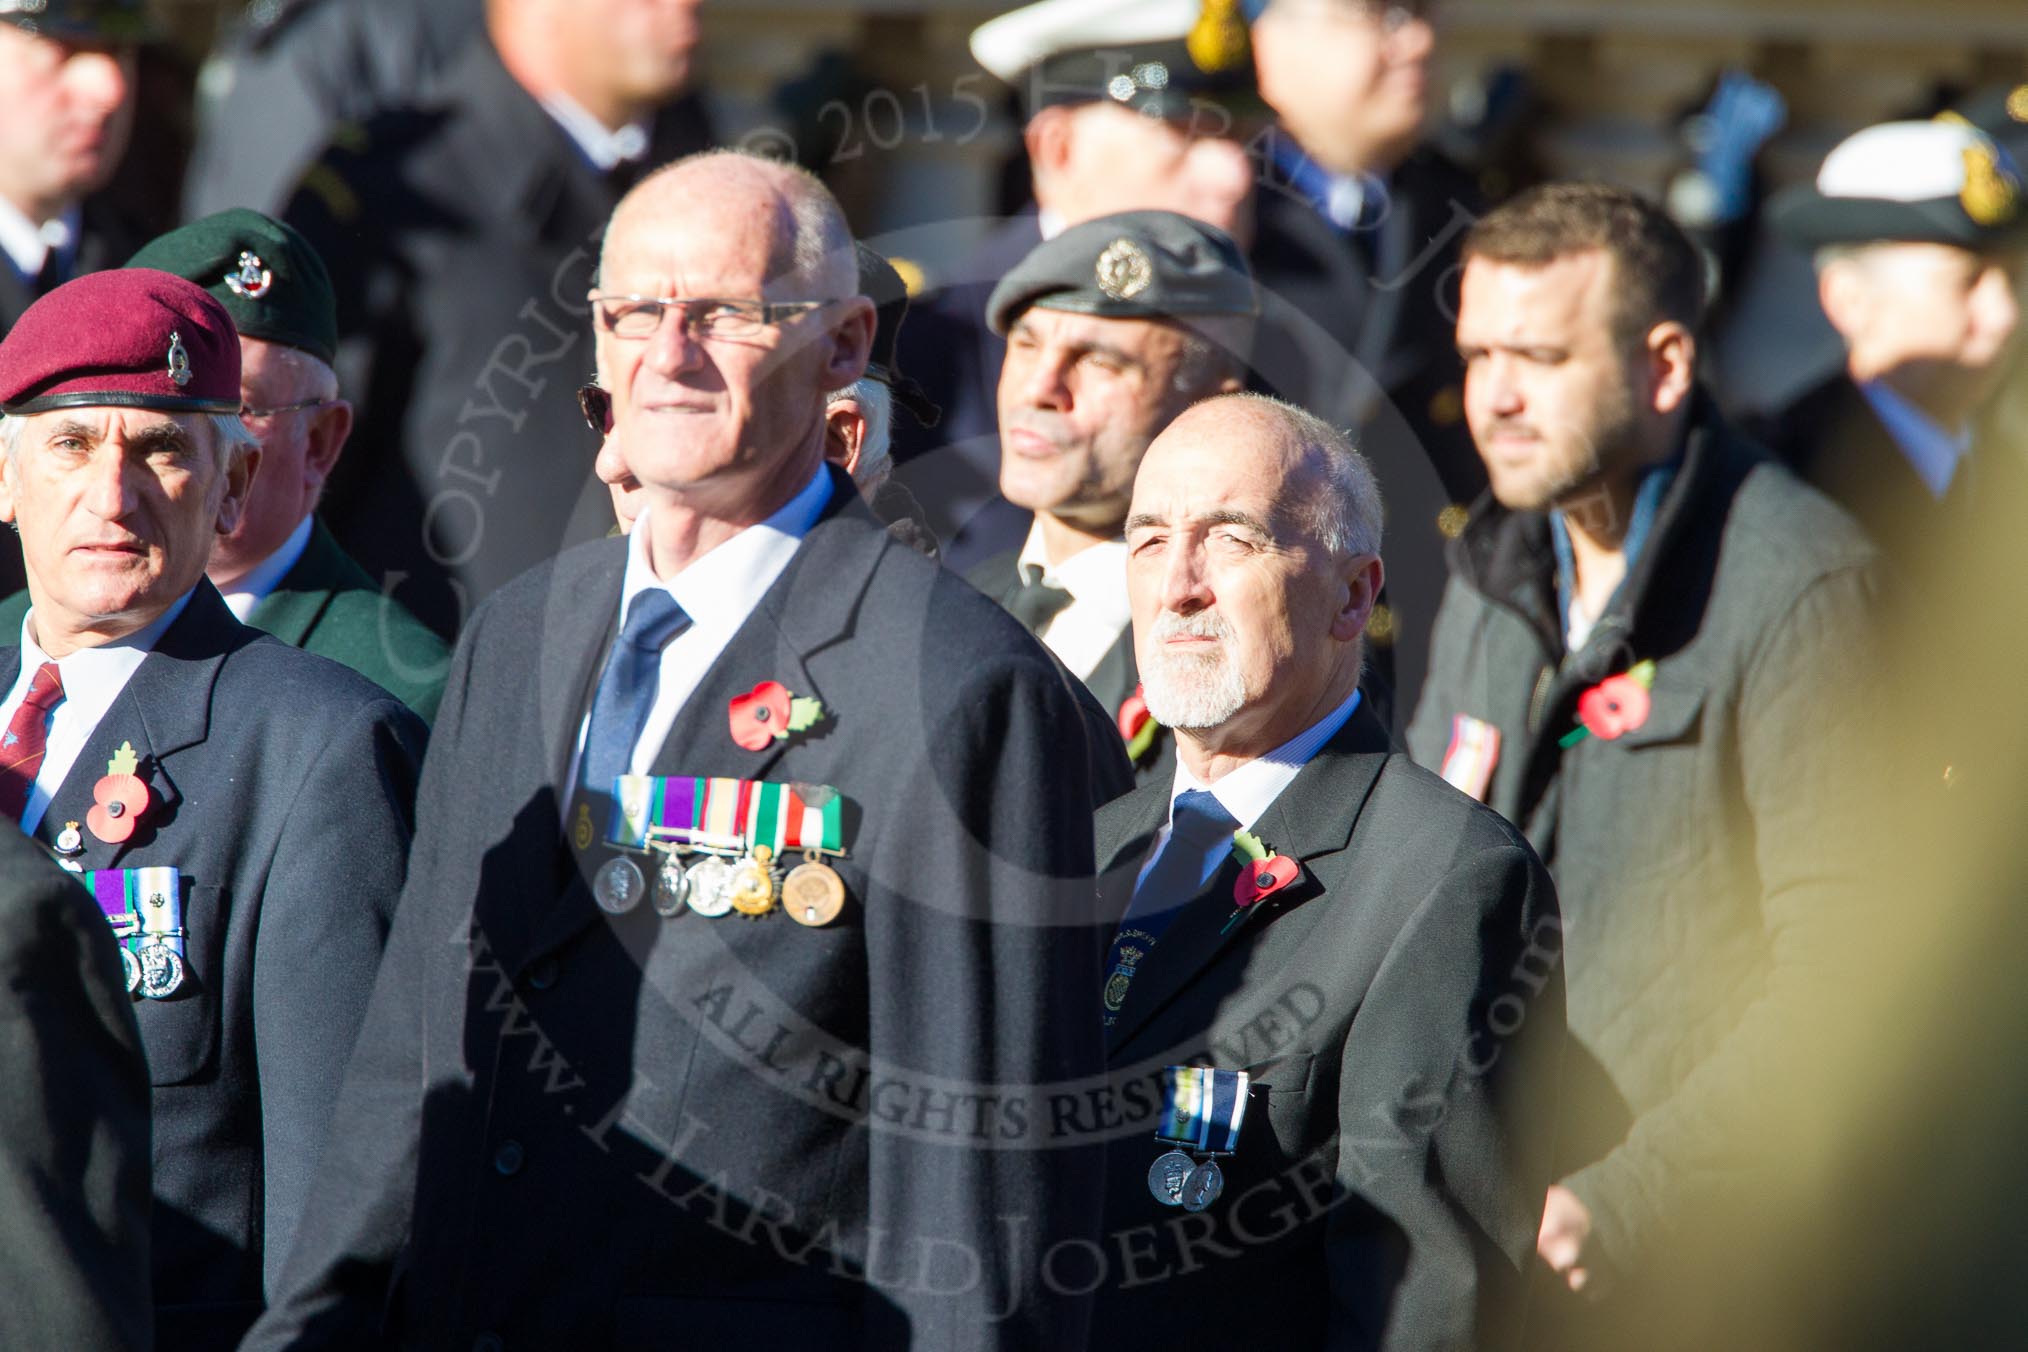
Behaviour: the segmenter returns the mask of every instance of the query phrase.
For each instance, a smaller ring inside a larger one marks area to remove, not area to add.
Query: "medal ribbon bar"
[[[625,775],[615,778],[614,810],[607,842],[616,847],[640,850],[668,842],[730,852],[764,843],[778,855],[786,848],[840,853],[842,844],[842,799],[833,791],[820,809],[809,804],[789,785],[728,778],[670,777]]]
[[[1164,1109],[1161,1128],[1155,1135],[1164,1142],[1189,1147],[1201,1154],[1231,1154],[1236,1148],[1247,1106],[1248,1072],[1179,1065],[1165,1069]]]

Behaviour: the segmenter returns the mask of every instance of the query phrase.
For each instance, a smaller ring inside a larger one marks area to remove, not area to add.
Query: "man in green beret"
[[[241,336],[243,421],[261,446],[260,468],[238,526],[215,543],[207,573],[238,619],[306,650],[349,666],[403,700],[426,720],[434,718],[449,657],[444,643],[390,596],[383,595],[314,514],[325,482],[343,451],[353,424],[353,407],[340,396],[332,362],[336,346],[335,303],[331,281],[320,257],[293,228],[249,209],[231,209],[179,228],[143,246],[129,264],[172,273],[205,288],[229,312]],[[0,603],[0,634],[17,627],[29,601],[25,590]]]
[[[996,286],[985,308],[989,326],[1008,340],[998,383],[999,490],[1009,503],[1033,514],[1023,544],[972,567],[967,579],[1004,606],[1046,645],[1113,716],[1142,777],[1167,775],[1167,750],[1142,707],[1127,601],[1125,523],[1137,469],[1149,444],[1178,414],[1198,400],[1242,388],[1257,302],[1248,267],[1230,235],[1175,211],[1130,211],[1084,222],[1037,246]]]

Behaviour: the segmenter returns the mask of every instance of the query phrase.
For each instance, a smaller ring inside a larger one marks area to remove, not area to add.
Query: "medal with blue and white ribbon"
[[[1247,1106],[1248,1072],[1176,1065],[1165,1069],[1163,1111],[1156,1139],[1175,1147],[1156,1159],[1147,1176],[1151,1192],[1160,1203],[1198,1213],[1212,1204],[1223,1191],[1224,1179],[1214,1157],[1235,1151]]]
[[[180,900],[180,873],[176,867],[153,867],[136,869],[92,871],[84,878],[119,940],[127,992],[158,1000],[170,998],[181,986],[187,974]]]

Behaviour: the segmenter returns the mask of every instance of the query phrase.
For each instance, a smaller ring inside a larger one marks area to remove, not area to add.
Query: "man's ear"
[[[316,411],[308,429],[304,469],[305,485],[313,496],[319,492],[334,469],[349,437],[355,418],[353,407],[348,401],[338,399]]]
[[[1341,608],[1333,617],[1330,633],[1333,638],[1345,643],[1358,639],[1364,631],[1384,581],[1384,567],[1378,554],[1356,555],[1346,562],[1342,575],[1345,583]]]
[[[825,459],[841,467],[856,480],[867,432],[867,420],[857,400],[847,397],[831,403],[826,407]]]
[[[1675,321],[1665,321],[1650,330],[1647,340],[1652,408],[1659,414],[1669,414],[1682,406],[1691,396],[1695,383],[1696,339],[1687,326]]]
[[[1024,128],[1023,139],[1028,155],[1036,195],[1039,202],[1045,201],[1055,183],[1066,172],[1072,149],[1072,112],[1064,106],[1050,106],[1037,111]]]
[[[230,535],[242,520],[250,493],[262,456],[258,447],[249,447],[233,458],[226,470],[224,487],[216,517],[215,532],[220,536]]]
[[[846,311],[832,327],[830,358],[822,382],[824,390],[842,389],[854,383],[863,375],[870,356],[875,327],[876,315],[871,301],[861,295],[839,303]]]
[[[0,452],[0,522],[14,524],[17,520],[16,487],[20,470],[15,456]]]

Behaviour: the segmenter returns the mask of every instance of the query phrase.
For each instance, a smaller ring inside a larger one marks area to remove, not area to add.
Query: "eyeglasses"
[[[658,333],[666,310],[680,306],[685,333],[694,338],[745,338],[799,314],[829,306],[829,301],[787,302],[773,303],[760,301],[698,298],[660,298],[593,292],[587,297],[595,306],[600,324],[610,335],[627,339],[647,339]]]
[[[243,403],[239,411],[239,416],[243,422],[271,419],[285,413],[319,408],[335,403],[335,399],[314,398],[269,408],[256,408]]]

